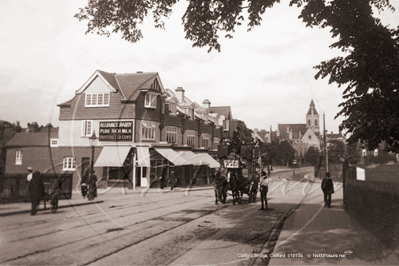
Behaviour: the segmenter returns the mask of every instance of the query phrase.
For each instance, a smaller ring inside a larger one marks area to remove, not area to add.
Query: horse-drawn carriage
[[[228,191],[231,191],[233,198],[233,205],[237,202],[241,203],[243,195],[248,194],[248,203],[256,202],[256,200],[258,189],[259,176],[256,172],[256,167],[254,163],[252,163],[252,159],[247,159],[240,155],[232,152],[224,159],[219,170],[216,174],[215,181],[215,205],[219,202],[225,203],[226,201]]]

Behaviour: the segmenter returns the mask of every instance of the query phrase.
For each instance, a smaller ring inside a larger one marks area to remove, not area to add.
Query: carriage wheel
[[[58,207],[58,197],[56,196],[52,199],[51,206],[51,212],[54,213],[57,211]]]

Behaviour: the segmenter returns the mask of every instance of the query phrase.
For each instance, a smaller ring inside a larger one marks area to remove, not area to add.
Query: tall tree
[[[313,146],[310,146],[306,152],[305,154],[305,158],[306,162],[311,164],[311,165],[315,166],[319,163],[320,153],[320,152],[318,148]]]
[[[375,16],[374,11],[394,10],[388,0],[291,0],[290,5],[302,8],[300,18],[310,27],[330,28],[332,37],[338,37],[338,41],[329,47],[342,50],[347,56],[337,57],[323,62],[314,68],[318,69],[315,79],[329,77],[329,83],[336,83],[340,86],[346,86],[343,97],[346,101],[339,105],[343,109],[336,115],[346,117],[339,128],[350,135],[348,141],[355,144],[359,139],[367,141],[369,149],[375,149],[381,141],[386,141],[388,149],[394,151],[399,150],[399,109],[396,105],[399,101],[399,28],[395,30],[382,25],[380,20]],[[182,20],[186,34],[185,38],[192,41],[194,47],[208,46],[210,52],[213,48],[220,52],[219,34],[224,32],[226,38],[231,38],[235,28],[244,22],[244,9],[248,17],[248,30],[261,24],[262,16],[267,8],[271,7],[281,0],[189,0],[188,6]],[[87,6],[83,8],[75,15],[80,21],[88,20],[87,33],[96,33],[109,36],[112,32],[121,32],[124,39],[135,43],[143,37],[139,25],[143,23],[145,17],[151,12],[156,27],[164,28],[163,18],[168,18],[178,0],[90,0]]]

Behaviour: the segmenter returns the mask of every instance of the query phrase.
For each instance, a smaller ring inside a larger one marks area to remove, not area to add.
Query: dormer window
[[[145,96],[145,107],[148,108],[156,108],[156,101],[157,95],[155,94],[147,93]]]
[[[109,106],[110,93],[86,93],[85,96],[85,107],[100,107]]]

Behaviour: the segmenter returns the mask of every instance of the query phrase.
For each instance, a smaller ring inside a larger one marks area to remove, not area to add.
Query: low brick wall
[[[399,247],[399,182],[396,182],[397,174],[392,168],[386,169],[379,172],[375,170],[368,172],[366,171],[366,181],[356,180],[356,168],[352,167],[343,172],[344,182],[344,202],[346,211],[356,220],[390,247]],[[377,180],[379,181],[371,181],[367,179]]]

